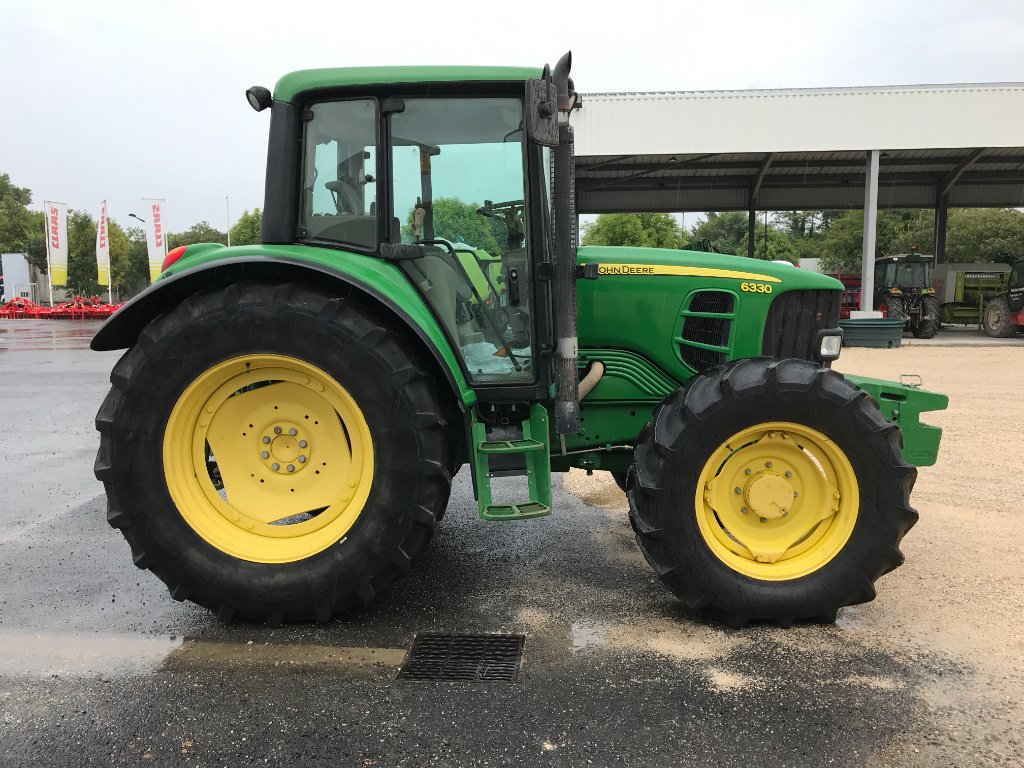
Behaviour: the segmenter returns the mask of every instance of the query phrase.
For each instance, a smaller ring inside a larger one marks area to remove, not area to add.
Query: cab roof
[[[380,67],[325,68],[296,71],[285,75],[276,84],[273,95],[275,100],[290,102],[300,93],[308,90],[362,85],[455,82],[523,81],[542,76],[540,68],[520,67],[426,66],[387,66]]]

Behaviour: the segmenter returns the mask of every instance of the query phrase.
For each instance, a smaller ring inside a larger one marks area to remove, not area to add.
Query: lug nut
[[[748,510],[749,511],[747,507],[741,507],[741,513],[746,514],[748,514]]]
[[[308,458],[304,455],[299,455],[298,458],[299,463],[305,463],[307,459]]]
[[[786,478],[788,478],[792,477],[792,472],[788,470],[786,470],[784,474]]]
[[[765,465],[767,468],[772,468],[773,464],[771,461],[767,461],[766,460]]]
[[[288,464],[290,465],[287,465],[287,471],[290,472],[294,472],[296,467],[292,464]]]
[[[293,427],[289,429],[289,435],[292,436],[296,436],[297,434],[297,429]]]
[[[751,475],[752,471],[750,468],[746,468],[744,471],[745,475]]]
[[[273,462],[271,466],[274,471],[278,471],[280,468],[280,464],[276,462]]]
[[[742,492],[741,488],[737,486],[736,488],[735,486],[734,492],[737,494],[741,494]]]
[[[266,459],[268,459],[270,455],[268,451],[262,451],[260,455],[261,455],[261,458]]]
[[[273,430],[275,434],[279,434],[278,435],[282,433],[282,428],[279,426],[275,426]]]
[[[309,445],[308,444],[306,440],[300,440],[299,443],[299,447],[301,448],[305,448]]]
[[[798,495],[799,495],[797,491],[793,491],[793,498],[798,497]]]
[[[264,444],[268,444],[271,442],[271,438],[268,436],[263,436],[262,441]]]
[[[765,523],[767,522],[767,518],[763,517],[761,517],[760,520],[761,523]]]

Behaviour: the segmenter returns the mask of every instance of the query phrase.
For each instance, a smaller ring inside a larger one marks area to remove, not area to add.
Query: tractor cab
[[[934,257],[930,255],[922,255],[913,250],[911,253],[893,255],[877,258],[875,266],[875,282],[876,290],[900,293],[905,291],[927,289],[931,286],[931,274],[934,263]]]
[[[483,400],[534,399],[550,385],[550,372],[535,353],[539,342],[547,349],[551,343],[547,309],[552,302],[543,284],[532,279],[536,264],[551,261],[549,195],[547,187],[553,151],[527,136],[529,99],[525,99],[521,83],[460,84],[446,89],[415,84],[396,89],[392,83],[354,98],[350,92],[315,91],[303,100],[300,114],[288,114],[290,105],[275,101],[272,125],[272,157],[274,128],[290,124],[303,150],[297,173],[298,205],[285,199],[287,186],[268,184],[263,238],[348,250],[379,256],[396,264],[436,316],[467,380]],[[549,88],[551,83],[533,78],[526,87]]]

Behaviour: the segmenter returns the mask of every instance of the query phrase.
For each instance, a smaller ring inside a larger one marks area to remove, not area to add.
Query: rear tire
[[[1013,337],[1019,328],[1009,310],[1007,299],[1003,296],[992,300],[985,306],[983,318],[984,329],[989,336],[999,338]]]
[[[257,619],[271,624],[302,620],[325,621],[351,606],[369,603],[403,571],[427,544],[449,497],[451,448],[438,396],[415,347],[395,332],[385,311],[359,298],[340,298],[301,284],[243,283],[195,295],[149,324],[111,372],[112,387],[95,420],[102,437],[94,471],[107,490],[108,522],[126,537],[136,566],[149,569],[166,584],[175,600],[188,599],[217,613],[223,619]],[[207,473],[187,461],[188,441],[216,463],[213,425],[230,410],[234,420],[226,434],[242,448],[221,452],[222,462],[243,462],[244,470],[228,479],[227,464]],[[218,392],[231,392],[233,371],[251,372],[254,383],[227,395],[210,418],[200,396],[191,426],[184,407],[200,382],[226,377]],[[285,468],[271,469],[263,448],[277,449],[274,424],[284,418],[286,438],[297,425],[296,448],[307,430],[309,449]],[[310,417],[335,391],[350,396],[351,407],[342,405],[316,429]],[[276,521],[306,489],[328,495],[307,512]],[[259,360],[279,365],[261,370]],[[263,400],[259,413],[250,403]]]
[[[921,298],[921,312],[920,317],[916,326],[913,330],[913,335],[918,338],[925,339],[933,338],[941,328],[941,306],[938,301],[934,296],[928,295]]]
[[[767,620],[785,624],[802,619],[833,621],[840,607],[873,600],[875,580],[904,562],[898,543],[919,517],[908,503],[917,470],[903,461],[901,432],[884,418],[873,398],[838,374],[806,361],[754,358],[711,369],[665,400],[638,439],[634,469],[629,476],[630,517],[641,550],[664,583],[691,609],[703,609],[731,626],[741,626],[749,620]],[[781,501],[793,489],[792,501]]]

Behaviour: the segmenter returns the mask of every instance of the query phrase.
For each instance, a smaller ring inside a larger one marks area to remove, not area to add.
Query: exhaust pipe
[[[579,432],[579,394],[576,283],[577,218],[575,196],[573,130],[568,121],[568,115],[575,103],[570,83],[571,51],[558,60],[552,77],[558,96],[559,128],[559,144],[556,148],[552,174],[553,206],[553,239],[555,251],[555,319],[556,345],[554,360],[554,370],[558,391],[555,412],[555,429],[558,434],[574,434]]]

